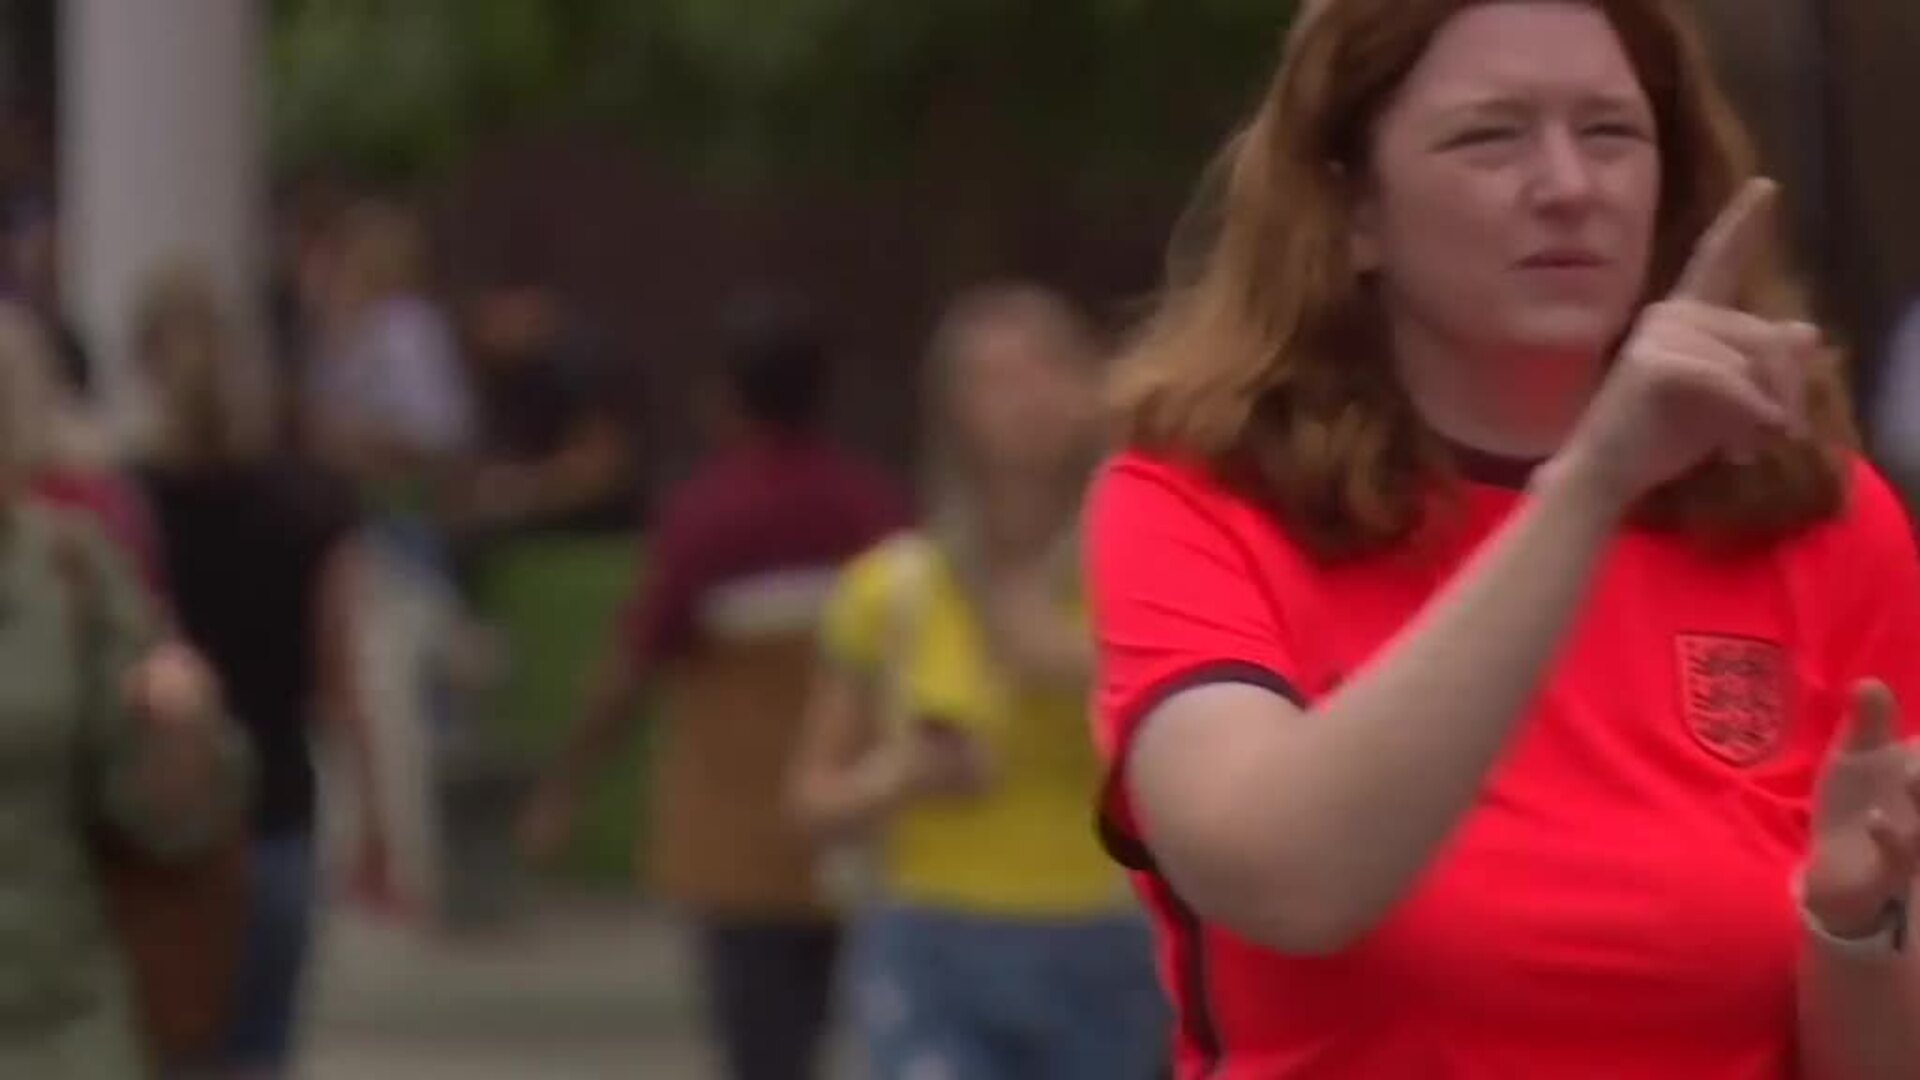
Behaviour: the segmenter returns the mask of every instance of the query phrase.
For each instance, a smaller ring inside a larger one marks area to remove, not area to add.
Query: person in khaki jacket
[[[0,1077],[40,1080],[144,1080],[149,1066],[135,1026],[128,971],[108,918],[91,855],[94,830],[103,829],[148,856],[185,856],[222,837],[243,811],[247,774],[245,753],[222,714],[215,684],[196,654],[164,637],[149,594],[122,553],[84,517],[54,508],[29,494],[54,437],[49,379],[19,333],[0,334]],[[90,599],[83,603],[63,558],[85,565]]]

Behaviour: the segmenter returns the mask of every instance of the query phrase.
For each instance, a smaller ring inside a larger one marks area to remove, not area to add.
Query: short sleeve
[[[890,560],[896,552],[891,545],[882,544],[853,560],[841,572],[824,608],[820,634],[822,653],[832,662],[857,671],[871,671],[880,665],[883,655]]]
[[[1299,704],[1297,655],[1279,609],[1270,570],[1263,572],[1246,524],[1254,515],[1233,496],[1204,479],[1176,467],[1136,456],[1124,456],[1106,467],[1091,497],[1086,524],[1090,603],[1097,650],[1096,740],[1110,772],[1100,822],[1112,848],[1115,832],[1133,834],[1123,782],[1124,763],[1140,721],[1171,696],[1202,685],[1227,682],[1257,684]]]
[[[1834,567],[1831,579],[1837,609],[1830,618],[1832,662],[1843,686],[1868,677],[1886,682],[1899,700],[1908,730],[1920,735],[1920,558],[1909,517],[1891,486],[1863,461],[1854,470],[1843,542],[1836,546],[1841,565]]]

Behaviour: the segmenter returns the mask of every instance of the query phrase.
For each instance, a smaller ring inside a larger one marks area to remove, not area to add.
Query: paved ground
[[[693,1080],[714,1076],[694,1020],[683,959],[671,930],[660,917],[626,905],[571,902],[548,907],[525,927],[483,940],[437,939],[341,916],[328,929],[317,980],[307,1080]]]

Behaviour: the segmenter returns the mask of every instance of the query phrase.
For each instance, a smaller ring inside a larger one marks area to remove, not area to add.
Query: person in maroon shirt
[[[627,734],[642,685],[659,679],[665,719],[652,754],[649,888],[687,914],[697,926],[711,1019],[734,1080],[796,1080],[811,1076],[829,1009],[839,938],[837,915],[816,891],[812,854],[785,816],[781,798],[815,656],[814,630],[839,567],[908,521],[907,501],[883,475],[831,445],[816,424],[826,387],[823,348],[802,319],[769,305],[736,312],[725,380],[709,417],[719,449],[667,501],[646,555],[646,573],[624,616],[617,644],[591,692],[588,713],[572,733],[523,820],[522,840],[536,859],[552,855],[570,832],[579,791]]]

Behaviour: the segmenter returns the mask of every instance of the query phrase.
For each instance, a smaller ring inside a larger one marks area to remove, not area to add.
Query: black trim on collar
[[[1524,490],[1529,483],[1533,473],[1546,459],[1498,454],[1449,440],[1445,443],[1459,473],[1469,481],[1488,486],[1512,490]]]

